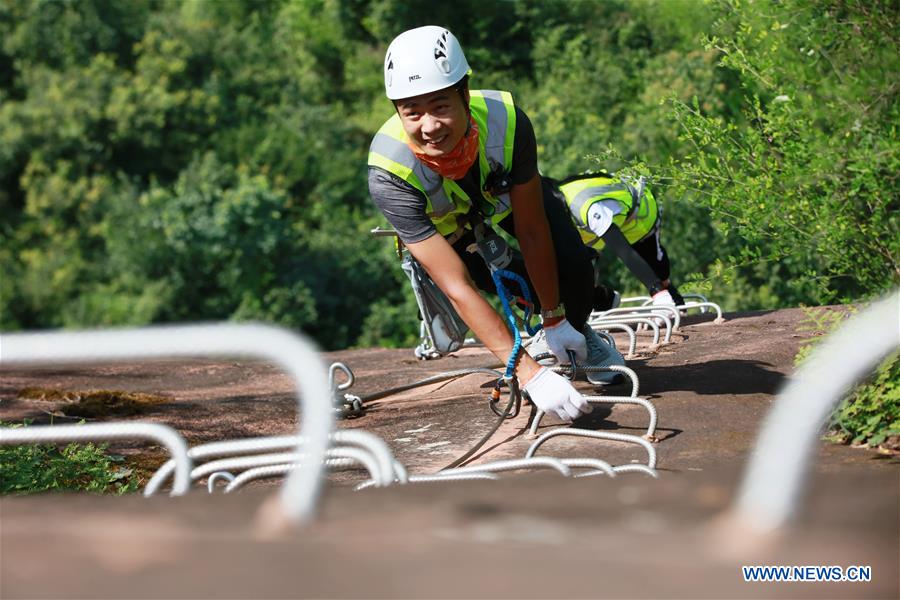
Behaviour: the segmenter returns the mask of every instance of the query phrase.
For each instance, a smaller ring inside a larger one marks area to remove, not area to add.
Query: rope
[[[509,303],[509,297],[513,297],[508,291],[502,280],[506,279],[516,282],[519,286],[525,301],[525,311],[524,324],[529,335],[533,336],[541,329],[541,325],[531,327],[532,308],[533,304],[531,298],[529,287],[522,277],[512,271],[498,269],[492,272],[492,277],[505,312],[508,325],[514,335],[515,342],[507,364],[504,376],[507,380],[515,375],[515,366],[522,348],[522,342],[516,318]]]
[[[490,430],[464,454],[445,467],[440,470],[442,471],[460,466],[478,451],[494,434],[508,417],[515,404],[517,414],[521,400],[516,378],[514,377],[507,382],[510,384],[510,399],[506,407],[499,415],[497,420]]]
[[[521,404],[521,394],[515,374],[515,366],[522,349],[522,342],[515,314],[510,305],[509,300],[518,298],[510,294],[503,282],[504,278],[518,284],[522,294],[521,300],[525,306],[524,325],[529,335],[534,336],[542,326],[531,327],[532,310],[533,304],[528,286],[522,277],[512,271],[497,269],[492,271],[492,277],[505,312],[507,323],[514,336],[514,345],[506,366],[506,370],[502,378],[498,380],[489,403],[491,410],[498,415],[498,419],[488,432],[467,452],[442,469],[441,471],[457,467],[469,459],[492,437],[506,419],[518,415]],[[509,401],[503,411],[499,411],[496,406],[499,400],[501,383],[506,383],[509,387]]]
[[[364,404],[368,402],[418,387],[471,374],[481,373],[491,375],[495,377],[501,378],[503,374],[498,371],[493,369],[482,367],[469,368],[441,373],[410,383],[365,395],[360,397],[361,402]]]

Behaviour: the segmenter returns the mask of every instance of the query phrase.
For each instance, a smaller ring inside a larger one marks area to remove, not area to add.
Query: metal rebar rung
[[[355,467],[361,463],[368,471],[372,484],[378,487],[382,487],[378,465],[369,456],[366,452],[354,448],[330,449],[329,454],[336,457],[325,460],[325,466],[330,469],[345,467]],[[248,469],[240,474],[225,488],[224,493],[230,493],[235,491],[252,480],[281,475],[303,467],[302,463],[292,462],[260,466]]]
[[[297,462],[307,458],[302,453],[294,452],[283,452],[249,456],[233,457],[218,459],[195,467],[191,473],[191,480],[195,481],[218,471],[240,471],[260,466]]]
[[[648,399],[635,397],[595,396],[586,396],[585,398],[589,403],[596,404],[630,404],[643,406],[647,410],[649,417],[649,421],[647,430],[644,436],[649,441],[653,441],[658,419],[658,415],[654,405]]]
[[[306,457],[303,453],[275,453],[252,456],[234,457],[216,460],[196,468],[192,473],[192,479],[196,480],[215,472],[222,470],[243,470],[285,464],[295,464],[299,466],[307,466]],[[331,448],[326,453],[327,458],[325,462],[326,466],[347,465],[343,462],[334,462],[337,460],[350,461],[354,464],[361,464],[369,473],[370,477],[381,485],[383,480],[378,464],[370,454],[363,450],[356,448],[343,447],[345,448]]]
[[[625,324],[615,323],[606,324],[601,326],[594,326],[589,323],[588,325],[593,329],[599,333],[608,331],[613,329],[626,332],[629,338],[629,344],[628,355],[624,358],[632,358],[636,350],[636,336],[634,329]]]
[[[334,419],[326,371],[313,344],[306,338],[282,328],[264,325],[230,324],[167,326],[99,331],[3,334],[3,366],[22,364],[49,364],[182,357],[228,357],[243,356],[270,360],[283,368],[293,379],[297,388],[298,405],[302,416],[298,433],[308,442],[303,449],[310,457],[313,467],[293,472],[281,489],[281,508],[287,518],[294,521],[308,520],[313,515],[322,483],[323,461]]]
[[[900,345],[900,291],[896,291],[851,318],[819,345],[790,379],[766,417],[734,504],[730,510],[737,528],[748,528],[763,533],[784,525],[795,511],[805,483],[820,431],[834,408],[853,385]]]
[[[571,475],[571,470],[558,459],[551,457],[535,457],[527,456],[523,459],[519,459],[503,460],[480,464],[454,468],[441,471],[442,475],[458,475],[482,472],[498,472],[529,469],[536,468],[549,468],[557,471],[567,477]]]
[[[587,323],[593,328],[601,328],[604,326],[612,324],[643,324],[648,326],[653,332],[653,337],[652,346],[658,346],[660,342],[660,328],[658,324],[650,318],[638,317],[613,317],[606,319],[602,318],[592,319]]]
[[[613,467],[607,462],[599,459],[587,458],[563,458],[560,462],[571,468],[589,468],[595,470],[588,473],[574,475],[574,477],[582,477],[597,474],[605,474],[611,477],[616,477],[617,474]]]
[[[191,474],[191,480],[194,481],[220,471],[242,470],[259,467],[293,463],[302,465],[307,464],[307,457],[304,453],[292,452],[286,452],[223,458],[209,462],[194,468]],[[349,459],[364,466],[369,472],[371,477],[381,485],[385,485],[379,464],[371,454],[359,448],[339,447],[327,449],[326,454],[327,459],[339,458],[344,459]]]
[[[212,494],[215,490],[216,483],[219,479],[223,479],[230,483],[234,481],[235,475],[227,471],[220,471],[211,474],[208,479],[207,483],[208,493]]]
[[[678,330],[680,323],[680,316],[679,312],[674,305],[645,305],[634,307],[620,307],[597,313],[596,318],[612,318],[616,316],[636,316],[640,317],[649,316],[656,316],[663,317],[664,315],[656,314],[660,312],[670,313],[672,315],[669,327],[674,330]]]
[[[215,442],[194,447],[189,450],[189,456],[194,460],[229,456],[255,454],[266,451],[303,448],[304,440],[299,436],[273,436]],[[381,476],[381,485],[389,485],[393,480],[392,472],[400,483],[405,483],[405,470],[396,468],[396,462],[387,444],[373,434],[357,430],[338,430],[329,435],[329,439],[334,442],[353,445],[369,451],[378,463]],[[175,462],[169,461],[159,468],[145,487],[144,495],[149,496],[156,493],[171,473]]]
[[[665,332],[662,336],[663,343],[668,343],[671,339],[671,321],[665,315],[655,315],[651,316],[622,316],[602,317],[589,321],[592,327],[609,323],[646,325],[653,333],[653,345],[659,345],[661,335],[661,328],[665,327]],[[657,319],[663,321],[662,327],[657,321]]]
[[[610,365],[605,367],[601,367],[585,365],[577,365],[576,369],[583,372],[613,372],[622,373],[632,381],[632,388],[630,397],[637,397],[639,390],[639,381],[636,373],[628,367],[621,365]],[[564,373],[572,370],[571,364],[553,365],[548,368],[557,373]]]
[[[704,304],[709,302],[706,296],[698,293],[685,293],[687,294],[682,294],[682,298],[686,300],[689,298],[692,298],[697,300],[699,304]],[[705,306],[700,308],[700,313],[704,314],[708,312]]]
[[[718,316],[714,319],[714,323],[722,323],[724,320],[721,307],[718,304],[710,302],[693,302],[687,303],[678,308],[682,310],[699,309],[702,313],[706,313],[708,308],[713,308],[716,312]]]
[[[388,485],[392,483],[395,475],[399,483],[406,483],[406,474],[405,469],[396,469],[397,462],[387,444],[379,437],[369,432],[356,429],[341,429],[332,433],[330,437],[335,443],[352,445],[369,451],[378,463],[379,469],[382,474],[381,485]]]
[[[643,406],[647,411],[650,418],[647,430],[643,437],[649,441],[656,441],[655,434],[658,417],[655,407],[650,401],[644,398],[615,396],[584,396],[585,400],[592,404],[633,404]],[[543,417],[546,413],[538,408],[528,432],[531,437],[536,437],[538,428]]]
[[[192,448],[188,451],[189,457],[193,460],[239,455],[255,454],[264,451],[280,449],[293,449],[301,446],[302,438],[295,435],[290,436],[283,436],[222,441],[210,443]],[[175,463],[171,460],[162,465],[151,477],[144,489],[143,496],[152,496],[160,489],[174,469]]]
[[[658,474],[655,469],[642,464],[632,464],[628,465],[622,465],[614,466],[613,469],[616,473],[641,472],[646,474],[654,478],[659,478]]]
[[[234,492],[245,484],[252,480],[283,475],[301,467],[301,464],[291,463],[283,463],[272,465],[260,466],[248,469],[232,479],[224,489],[224,493],[228,494]],[[330,466],[328,460],[326,460],[326,467]]]
[[[409,476],[408,483],[412,484],[421,483],[448,482],[480,480],[497,480],[499,477],[491,473],[483,472],[479,473],[475,473],[451,475],[443,475],[439,473],[430,475],[415,475]],[[375,482],[370,480],[357,485],[353,490],[358,491],[372,487],[375,487]]]
[[[565,435],[623,442],[635,444],[643,446],[648,451],[648,461],[647,466],[652,469],[655,468],[656,460],[656,453],[651,443],[644,439],[633,435],[602,432],[573,428],[560,428],[542,434],[538,439],[533,442],[526,453],[525,458],[532,458],[539,447],[548,440],[554,437]]]

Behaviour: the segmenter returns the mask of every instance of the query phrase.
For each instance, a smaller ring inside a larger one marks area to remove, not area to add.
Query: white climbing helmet
[[[384,65],[385,88],[387,97],[392,100],[402,99],[429,93],[452,86],[460,81],[470,70],[461,46],[455,36],[445,28],[436,26],[424,26],[403,32],[392,41],[386,53]]]

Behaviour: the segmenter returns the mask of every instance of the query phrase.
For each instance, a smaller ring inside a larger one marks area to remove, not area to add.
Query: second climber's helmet
[[[392,41],[385,56],[384,68],[385,88],[387,97],[392,100],[402,99],[429,93],[452,86],[460,81],[470,70],[461,46],[455,36],[446,28],[435,26],[424,26],[403,32]]]

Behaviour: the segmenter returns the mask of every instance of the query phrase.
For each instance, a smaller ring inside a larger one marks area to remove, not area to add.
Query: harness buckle
[[[491,165],[491,171],[487,176],[483,185],[483,191],[494,197],[496,197],[509,192],[512,186],[511,175],[501,164],[496,162]]]

